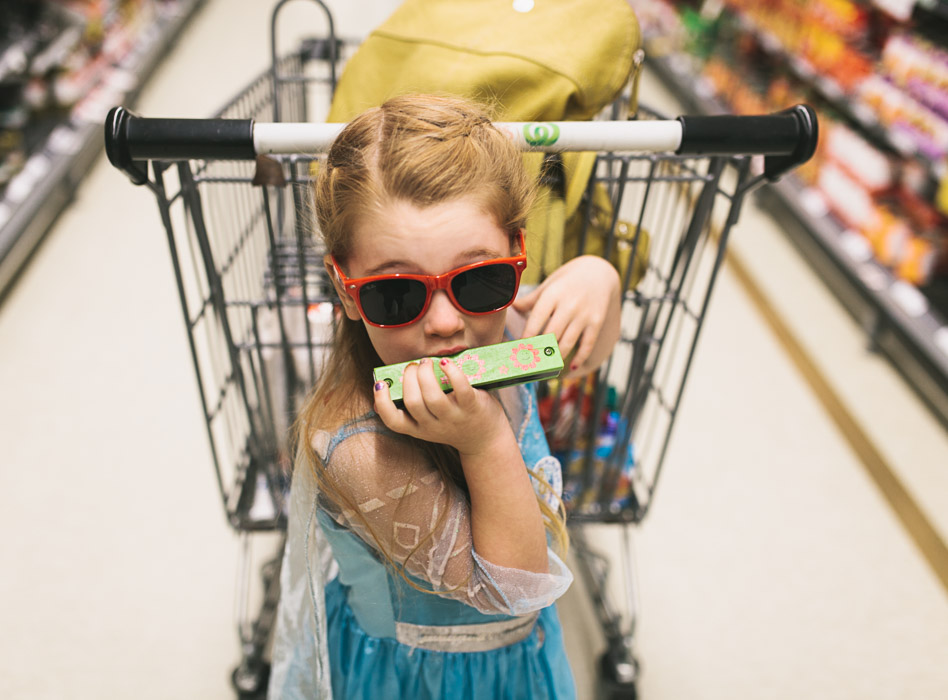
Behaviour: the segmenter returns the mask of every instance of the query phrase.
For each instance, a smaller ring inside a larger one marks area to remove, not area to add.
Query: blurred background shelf
[[[915,186],[930,200],[947,179],[945,157],[923,151],[900,131],[883,123],[874,109],[857,96],[858,81],[845,86],[794,51],[736,6],[742,3],[668,3],[638,0],[646,38],[646,64],[692,113],[738,112],[755,108],[753,94],[749,105],[725,99],[718,88],[721,80],[707,69],[711,61],[726,62],[758,94],[767,95],[779,80],[787,80],[797,100],[801,95],[833,118],[821,119],[821,148],[832,125],[841,124],[887,158],[900,177],[911,177]],[[757,196],[762,207],[781,223],[789,239],[842,304],[866,331],[868,347],[883,353],[944,425],[948,426],[948,277],[942,270],[913,281],[900,276],[895,266],[884,264],[868,237],[844,220],[820,187],[815,173],[799,173],[761,190]],[[926,36],[948,36],[948,3],[918,3],[864,2],[853,3],[876,14],[870,20],[885,26],[871,30],[887,38],[893,31],[913,31],[924,18]],[[678,38],[669,40],[669,13],[679,13]],[[767,63],[764,67],[742,63],[748,53]],[[907,13],[913,20],[908,24],[889,13]],[[944,246],[946,233],[942,218],[937,230]],[[767,111],[780,105],[766,104]]]
[[[779,182],[764,188],[757,196],[765,201],[761,204],[781,221],[790,239],[837,297],[866,330],[872,348],[884,352],[942,422],[948,425],[948,329],[943,312],[934,307],[928,298],[913,286],[897,278],[886,268],[874,260],[861,239],[832,218],[821,201],[791,175]],[[726,110],[704,89],[695,89],[694,75],[685,69],[688,63],[680,58],[648,56],[645,62],[676,95],[696,113],[718,113]]]
[[[0,47],[0,84],[4,89],[5,102],[0,129],[7,143],[17,136],[17,171],[0,185],[0,303],[63,208],[69,203],[78,185],[103,147],[102,125],[107,109],[115,104],[133,103],[143,84],[204,0],[141,0],[137,2],[112,2],[105,14],[112,13],[106,26],[100,16],[84,21],[71,6],[65,9],[57,3],[49,3],[46,9],[71,14],[58,35],[50,39],[45,48],[55,48],[58,39],[66,55],[77,43],[76,33],[102,32],[101,40],[85,65],[75,70],[73,82],[48,89],[71,104],[46,106],[27,115],[25,124],[14,124],[11,114],[19,108],[14,93],[28,79],[25,90],[35,86],[36,73],[54,73],[59,67],[30,70],[50,53],[37,46],[35,51],[26,51],[36,41],[8,41]],[[6,3],[0,3],[9,18],[17,4],[38,7],[44,3]],[[30,9],[37,15],[42,10]]]

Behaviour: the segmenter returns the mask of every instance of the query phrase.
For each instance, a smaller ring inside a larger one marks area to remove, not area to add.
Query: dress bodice
[[[381,557],[379,553],[342,518],[332,516],[321,507],[315,515],[339,565],[339,580],[349,591],[349,601],[354,613],[367,633],[381,637],[394,637],[396,621],[422,625],[451,624],[476,624],[507,619],[516,614],[538,607],[533,601],[511,600],[511,596],[522,597],[525,590],[533,598],[538,592],[536,577],[543,576],[547,580],[538,589],[565,589],[569,584],[569,571],[551,564],[551,574],[543,575],[521,572],[526,578],[531,578],[530,585],[524,588],[501,581],[492,566],[486,563],[487,576],[497,588],[504,603],[495,609],[486,609],[455,598],[432,594],[433,583],[409,572],[408,581]],[[561,483],[559,463],[551,456],[536,409],[535,385],[522,385],[507,389],[503,402],[520,447],[524,463],[538,473],[559,493]],[[387,429],[373,412],[345,425],[325,441],[322,457],[329,466],[333,464],[336,450],[354,437],[368,433],[388,433]],[[499,577],[506,578],[511,570],[501,569]],[[548,592],[540,590],[541,598]],[[481,567],[475,566],[476,575]]]

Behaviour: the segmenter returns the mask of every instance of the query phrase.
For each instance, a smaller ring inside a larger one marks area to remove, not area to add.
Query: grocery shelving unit
[[[789,239],[866,332],[870,348],[883,352],[944,424],[948,426],[948,282],[943,278],[926,287],[924,291],[900,279],[875,259],[867,242],[830,214],[822,198],[792,175],[758,192],[761,203],[781,221]],[[818,72],[803,59],[786,50],[778,40],[747,17],[738,16],[738,26],[791,75],[857,129],[869,141],[887,151],[918,162],[928,178],[935,182],[945,177],[945,162],[928,158],[878,121],[871,109],[847,93],[835,80]],[[646,64],[692,112],[711,113],[731,111],[717,99],[713,87],[702,78],[695,58],[682,52],[650,51],[646,38]],[[936,18],[948,19],[948,3],[928,2],[923,10]]]
[[[25,165],[0,194],[0,302],[10,289],[20,271],[41,242],[54,221],[71,199],[79,183],[104,146],[101,124],[108,109],[115,104],[132,102],[148,77],[188,21],[205,0],[180,0],[172,3],[162,3],[155,21],[144,26],[126,53],[117,61],[104,66],[95,79],[95,86],[63,120],[43,125],[41,138],[28,155]]]
[[[806,60],[789,52],[770,32],[756,24],[752,18],[741,13],[738,18],[742,30],[749,35],[753,36],[760,47],[783,64],[800,82],[807,85],[829,105],[858,126],[860,132],[871,140],[904,157],[917,159],[928,171],[931,177],[939,178],[945,174],[945,164],[914,150],[912,144],[886,128],[878,119],[871,108],[859,99],[851,95],[831,77],[823,75]]]

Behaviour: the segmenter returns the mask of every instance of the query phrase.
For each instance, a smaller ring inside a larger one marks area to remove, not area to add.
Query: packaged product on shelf
[[[865,187],[849,175],[848,171],[832,160],[827,160],[821,168],[816,184],[832,210],[842,222],[868,239],[877,258],[884,264],[891,265],[900,261],[905,242],[911,233],[906,224],[885,207],[879,204]]]
[[[906,240],[902,258],[893,271],[898,277],[918,286],[922,286],[945,274],[948,263],[948,217],[938,211],[934,205],[905,187],[900,187],[892,194],[892,198],[896,203],[912,230],[912,235]]]
[[[0,195],[2,195],[3,189],[22,168],[26,160],[23,132],[21,128],[9,128],[0,126]],[[2,106],[0,106],[0,123],[3,119],[2,112]]]
[[[114,69],[132,49],[143,28],[152,16],[151,8],[154,3],[138,0],[134,2],[69,2],[63,3],[70,10],[78,24],[83,28],[82,39],[65,58],[62,63],[62,68],[54,78],[52,90],[57,104],[62,107],[72,107],[92,92],[102,79]]]
[[[24,132],[29,118],[29,112],[23,101],[23,90],[26,82],[23,75],[27,57],[23,52],[21,41],[7,42],[5,49],[0,43],[0,188],[4,187],[15,174],[22,168],[26,157]]]
[[[828,133],[827,161],[822,164],[817,184],[833,212],[846,226],[859,233],[870,243],[875,258],[899,277],[915,285],[923,285],[944,272],[948,228],[945,217],[931,204],[898,181],[897,176],[889,169],[885,180],[877,176],[884,172],[881,160],[873,170],[871,151],[863,148],[859,141],[849,138],[846,128],[836,124]],[[834,140],[830,134],[846,135]]]
[[[837,122],[824,131],[825,154],[846,170],[848,175],[865,187],[869,193],[877,193],[890,189],[894,183],[893,166],[889,157],[883,153],[854,131],[841,123]]]
[[[830,76],[844,89],[848,89],[865,76],[872,74],[871,46],[867,45],[868,9],[861,4],[847,0],[819,0],[803,3],[793,0],[776,0],[762,4],[756,0],[725,0],[725,4],[739,17],[745,31],[755,35],[758,41],[769,51],[783,53],[796,70],[811,77]]]
[[[944,237],[921,236],[912,235],[906,242],[903,258],[895,269],[896,276],[916,286],[922,286],[928,283],[937,276],[941,276],[948,272],[948,246]]]
[[[674,3],[661,0],[633,0],[661,31],[675,36],[675,51],[690,51],[702,77],[691,87],[697,93],[709,92],[734,113],[768,113],[802,101],[816,106],[822,133],[815,156],[791,177],[811,187],[809,194],[829,209],[848,242],[864,241],[862,249],[903,281],[930,289],[948,274],[948,45],[937,40],[939,28],[919,25],[909,4],[856,0],[724,0],[712,3]],[[679,12],[679,25],[663,14],[673,5]],[[655,45],[669,46],[672,41],[656,39]],[[940,35],[948,35],[948,22]]]
[[[948,52],[919,37],[899,32],[889,37],[883,49],[880,60],[881,71],[893,82],[930,109],[943,117],[948,118]]]
[[[948,217],[948,173],[942,175],[940,180],[935,199],[935,203],[940,212]]]
[[[856,96],[872,108],[878,116],[880,121],[890,129],[896,137],[900,136],[906,143],[903,149],[908,156],[915,150],[921,152],[926,158],[936,161],[948,157],[948,120],[924,105],[911,95],[880,76],[871,76],[859,84]]]

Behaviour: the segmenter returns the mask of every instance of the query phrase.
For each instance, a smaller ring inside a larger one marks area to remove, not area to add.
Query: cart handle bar
[[[548,152],[571,151],[597,151],[667,153],[700,156],[766,155],[764,174],[768,180],[774,181],[791,169],[807,161],[814,153],[818,137],[818,122],[813,108],[801,104],[771,115],[681,116],[674,120],[533,122],[496,122],[523,150]],[[141,162],[151,160],[171,161],[195,159],[252,160],[258,155],[326,152],[344,125],[339,123],[256,123],[251,119],[205,119],[143,118],[122,107],[114,107],[108,114],[105,125],[105,145],[110,162],[129,176],[135,184],[143,184],[148,178]]]

